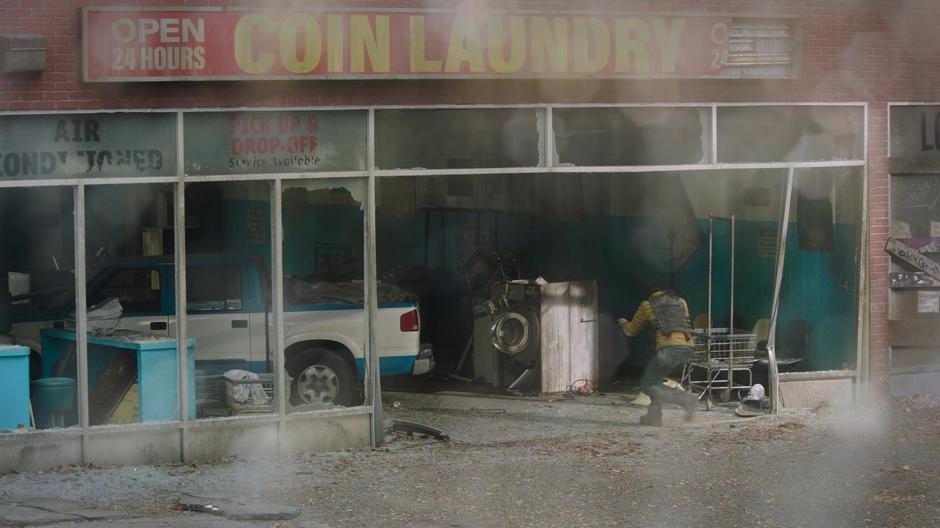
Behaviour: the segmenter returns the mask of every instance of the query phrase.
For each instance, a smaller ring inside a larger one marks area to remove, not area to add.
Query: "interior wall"
[[[784,171],[770,171],[774,174],[682,174],[692,210],[699,244],[675,273],[670,273],[670,248],[650,238],[650,195],[643,190],[661,184],[665,175],[640,176],[636,175],[585,176],[576,191],[566,187],[556,193],[556,199],[539,197],[534,183],[529,196],[510,195],[522,210],[485,210],[474,196],[465,196],[445,207],[422,207],[424,200],[413,179],[382,180],[380,197],[418,192],[411,212],[381,204],[377,211],[379,276],[400,267],[426,268],[438,294],[450,292],[452,312],[465,288],[459,266],[474,248],[525,255],[526,277],[544,276],[548,280],[592,279],[598,281],[601,330],[602,372],[645,364],[650,352],[647,340],[625,341],[612,321],[631,314],[652,284],[670,284],[688,300],[692,317],[707,312],[708,240],[708,214],[736,214],[735,303],[735,327],[751,329],[759,318],[770,318],[775,267],[775,257]],[[842,197],[834,204],[833,246],[828,252],[801,248],[799,217],[794,213],[789,230],[785,279],[782,286],[778,341],[792,319],[809,321],[809,352],[801,368],[807,370],[835,369],[854,361],[857,287],[858,201],[845,187],[853,185],[852,174],[837,177],[831,193]],[[730,223],[717,220],[714,225],[713,327],[729,325]],[[448,327],[464,327],[469,334],[468,316],[445,315],[438,306],[431,317],[455,318]],[[448,333],[437,349],[462,349],[463,337]],[[447,178],[418,178],[422,185],[446,190]],[[506,187],[525,188],[524,183],[505,183]],[[430,202],[446,203],[441,194]],[[510,182],[520,176],[505,176]],[[466,315],[467,306],[458,308]]]

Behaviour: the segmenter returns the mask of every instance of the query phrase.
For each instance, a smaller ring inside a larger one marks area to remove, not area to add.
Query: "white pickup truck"
[[[196,340],[196,367],[217,372],[234,368],[270,373],[274,357],[269,277],[264,260],[253,256],[222,254],[187,255],[187,282],[188,336]],[[358,389],[365,372],[364,343],[365,322],[363,305],[354,299],[362,294],[361,284],[345,291],[355,294],[341,299],[329,288],[311,304],[285,304],[285,367],[291,379],[291,402],[296,405],[308,403],[358,404],[361,400]],[[174,264],[171,257],[139,257],[109,263],[97,269],[88,283],[87,296],[89,306],[110,298],[118,298],[124,310],[116,328],[174,337],[176,330]],[[375,331],[382,375],[420,375],[432,370],[433,359],[430,347],[421,345],[419,339],[420,316],[414,302],[381,303],[381,296]],[[47,310],[45,317],[14,317],[13,332],[19,343],[40,353],[40,329],[50,327],[67,316],[50,317]],[[72,307],[67,297],[56,305]],[[298,296],[285,291],[285,298],[296,300]]]

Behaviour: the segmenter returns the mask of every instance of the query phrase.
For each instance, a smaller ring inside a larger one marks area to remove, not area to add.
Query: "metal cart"
[[[753,382],[752,366],[755,362],[756,334],[733,329],[735,266],[735,216],[719,217],[709,214],[708,305],[707,329],[692,332],[696,348],[683,368],[682,385],[701,399],[707,395],[708,399],[713,399],[713,392],[718,390],[722,400],[729,400],[734,391],[749,389]],[[731,235],[730,264],[730,297],[729,326],[725,328],[714,328],[712,319],[713,257],[714,225],[715,220],[726,220],[730,222]],[[745,385],[743,379],[747,380]]]
[[[721,391],[719,400],[729,399],[733,391],[748,390],[753,383],[752,366],[756,360],[754,353],[756,348],[756,333],[731,332],[728,328],[712,328],[707,331],[694,332],[695,350],[684,367],[682,379],[683,385],[701,399],[707,394],[709,399],[713,399],[713,391]]]
[[[231,380],[220,374],[209,374],[196,376],[196,389],[197,417],[201,418],[247,414],[272,413],[274,409],[274,373],[259,373],[259,379],[253,380]],[[240,385],[247,387],[258,386],[263,390],[265,398],[257,398],[254,394],[244,401],[238,401],[235,397],[234,388]]]

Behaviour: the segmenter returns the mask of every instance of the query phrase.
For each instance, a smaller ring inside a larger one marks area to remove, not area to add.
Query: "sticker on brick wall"
[[[84,81],[236,80],[279,79],[516,78],[792,78],[799,74],[798,18],[756,18],[721,15],[665,15],[628,13],[513,13],[479,9],[447,10],[287,10],[168,10],[85,8],[83,12]]]
[[[160,176],[176,176],[176,122],[174,114],[149,113],[116,113],[112,114],[11,115],[0,116],[0,179],[12,180],[31,179]]]

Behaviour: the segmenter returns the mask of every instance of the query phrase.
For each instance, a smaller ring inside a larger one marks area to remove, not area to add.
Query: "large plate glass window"
[[[711,142],[711,113],[709,108],[683,107],[624,107],[602,108],[585,107],[581,108],[560,108],[553,111],[553,125],[555,141],[556,165],[593,166],[698,164],[710,162]]]
[[[288,411],[294,412],[360,405],[363,401],[363,381],[366,370],[365,344],[366,320],[364,277],[364,216],[366,204],[366,181],[362,179],[306,179],[282,181],[284,329],[285,364],[288,382]],[[408,311],[398,307],[401,300],[383,284],[379,286],[379,317],[375,324],[377,333],[399,335],[399,312]],[[383,371],[403,353],[404,345],[397,342],[380,349]]]
[[[74,189],[69,187],[0,188],[0,342],[0,359],[3,363],[4,410],[0,418],[0,429],[16,429],[20,425],[41,428],[65,427],[78,425],[77,371],[74,332],[67,343],[49,341],[49,334],[67,331],[62,328],[75,307],[74,244]],[[14,344],[20,348],[6,348]]]
[[[176,176],[176,130],[175,113],[99,113],[94,114],[42,115],[10,115],[0,117],[0,179],[14,180],[31,179]]]
[[[864,107],[857,105],[833,106],[803,105],[771,106],[719,106],[717,120],[718,162],[727,163],[752,162],[800,162],[860,160],[864,158]]]
[[[860,167],[793,169],[794,181],[776,335],[776,351],[781,370],[818,371],[856,368],[860,244],[862,239],[863,182],[864,170]]]
[[[174,284],[174,241],[172,228],[174,188],[171,184],[90,185],[85,192],[85,212],[87,328],[88,402],[89,421],[92,426],[180,420],[178,358],[188,361],[191,369],[195,342],[179,347],[174,329],[176,314]],[[61,357],[66,357],[74,342],[74,315],[66,320],[66,329],[49,333],[47,343],[63,350]],[[191,373],[188,383],[190,392],[189,413],[194,412]]]
[[[500,108],[492,109],[379,109],[375,115],[376,167],[380,169],[435,169],[458,168],[533,167],[544,166],[544,111],[540,109]]]
[[[196,417],[247,416],[274,412],[276,403],[275,355],[271,298],[271,183],[267,181],[245,181],[241,182],[207,182],[193,183],[186,185],[186,281],[187,335],[196,341],[195,361]]]
[[[201,112],[184,114],[185,172],[189,175],[257,174],[366,170],[367,113],[363,111],[292,111]]]

